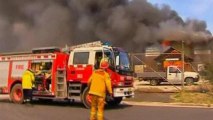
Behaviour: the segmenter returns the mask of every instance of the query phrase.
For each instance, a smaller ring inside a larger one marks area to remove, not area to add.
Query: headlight
[[[120,76],[120,81],[124,81],[125,77],[124,76]]]
[[[119,86],[124,86],[124,83],[123,82],[119,82],[118,85]]]

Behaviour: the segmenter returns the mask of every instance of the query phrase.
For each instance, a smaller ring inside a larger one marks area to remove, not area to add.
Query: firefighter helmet
[[[104,58],[102,58],[100,64],[100,68],[105,69],[109,67],[109,64],[108,59]]]

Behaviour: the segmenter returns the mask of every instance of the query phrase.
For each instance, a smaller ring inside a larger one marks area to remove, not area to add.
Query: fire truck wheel
[[[10,93],[10,97],[13,102],[16,103],[20,104],[23,103],[23,93],[21,84],[15,84],[12,89]]]
[[[85,107],[89,109],[91,106],[91,99],[88,93],[89,92],[89,88],[87,87],[86,87],[83,92],[82,97],[82,101]]]
[[[123,98],[121,97],[114,97],[116,98],[112,98],[114,99],[110,101],[107,101],[107,104],[111,106],[115,106],[119,105]]]

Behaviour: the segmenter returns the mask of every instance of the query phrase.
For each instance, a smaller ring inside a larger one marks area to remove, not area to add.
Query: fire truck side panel
[[[46,59],[36,59],[31,62],[37,63],[35,62],[40,63],[51,62],[52,64],[51,68],[49,70],[51,71],[50,75],[51,73],[51,80],[49,84],[48,82],[48,87],[47,89],[52,93],[43,94],[42,90],[37,90],[42,92],[38,92],[34,94],[35,96],[39,98],[39,97],[43,98],[41,97],[52,97],[56,95],[57,95],[57,90],[60,88],[57,88],[57,72],[59,71],[63,71],[65,74],[66,72],[67,57],[68,55],[64,53],[57,53],[53,54],[47,54],[47,56],[52,56]],[[66,74],[63,80],[64,85],[66,85]],[[66,90],[65,88],[64,90]],[[64,97],[66,97],[65,95]],[[66,89],[66,86],[65,87]]]
[[[32,64],[39,63],[52,62],[51,75],[51,86],[50,90],[53,94],[51,95],[55,95],[56,93],[56,74],[58,69],[63,69],[65,74],[66,72],[67,66],[67,61],[68,55],[65,53],[58,53],[54,54],[50,53],[44,53],[40,54],[28,54],[16,56],[7,56],[5,57],[10,57],[13,59],[3,60],[0,59],[0,94],[2,90],[3,91],[7,91],[7,93],[11,91],[8,90],[12,89],[12,85],[17,82],[21,83],[22,75],[24,71],[28,68],[30,68]],[[64,79],[65,89],[66,87],[66,73],[65,75]],[[37,93],[36,96],[38,96],[41,94]],[[45,94],[40,95],[43,96],[45,96]],[[4,90],[1,89],[4,88]]]
[[[12,63],[12,67],[11,80],[21,80],[22,75],[24,71],[28,68],[29,62],[30,61],[13,61]]]
[[[10,91],[13,84],[14,83],[18,81],[21,81],[22,79],[22,75],[24,71],[28,68],[29,68],[29,62],[30,64],[29,60],[23,60],[21,61],[11,61],[11,70],[9,72],[8,87],[9,91]]]
[[[0,62],[0,93],[7,93],[8,91],[8,87],[6,86],[8,86],[9,72],[10,66],[10,62]]]
[[[40,59],[35,59],[31,61],[30,60],[30,64],[32,69],[38,72],[40,68],[39,67],[40,64],[45,63],[52,63],[52,65],[50,69],[51,73],[50,72],[51,76],[51,80],[49,84],[49,86],[52,86],[47,88],[51,89],[48,91],[52,91],[50,92],[54,93],[55,81],[54,83],[55,79],[55,71],[54,69],[55,57],[54,58]],[[33,95],[39,96],[39,93],[33,93]],[[49,56],[56,56],[55,54],[49,54]],[[38,83],[34,83],[37,84],[34,86],[38,86]],[[42,96],[45,96],[45,94],[42,94]],[[38,77],[38,75],[34,76],[37,77]],[[55,94],[51,94],[53,95]]]

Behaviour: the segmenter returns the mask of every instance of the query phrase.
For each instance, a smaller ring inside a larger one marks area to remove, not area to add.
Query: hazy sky
[[[161,4],[166,4],[168,5],[173,9],[178,12],[178,13],[184,20],[188,18],[197,19],[206,21],[207,25],[209,30],[213,33],[213,0],[147,0],[150,2],[154,4],[163,5]]]

